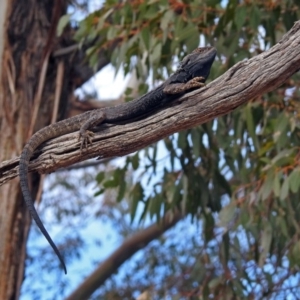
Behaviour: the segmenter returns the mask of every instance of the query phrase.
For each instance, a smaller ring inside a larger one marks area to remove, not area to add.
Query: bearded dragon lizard
[[[175,99],[179,98],[182,94],[193,89],[202,87],[209,74],[211,67],[216,55],[216,49],[213,47],[198,48],[184,58],[180,64],[176,72],[172,75],[162,84],[155,89],[140,97],[132,101],[116,106],[93,110],[61,121],[50,125],[40,130],[33,135],[25,146],[21,154],[19,166],[19,172],[21,189],[27,206],[32,217],[58,257],[66,274],[67,272],[63,258],[55,244],[48,233],[38,215],[33,203],[28,183],[28,167],[30,159],[35,149],[44,142],[52,138],[60,136],[72,132],[79,131],[79,136],[81,140],[81,149],[92,142],[93,132],[88,131],[101,123],[115,123],[119,121],[124,121],[143,116],[164,106]]]

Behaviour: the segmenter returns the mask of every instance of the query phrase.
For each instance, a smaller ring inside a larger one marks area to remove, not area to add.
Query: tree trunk
[[[59,19],[65,10],[66,3],[60,0],[38,1],[34,0],[20,1],[8,1],[0,4],[1,18],[5,26],[1,26],[0,58],[1,56],[0,86],[0,162],[20,155],[22,148],[33,132],[49,123],[53,109],[55,85],[56,67],[57,62],[50,62],[49,58],[56,39],[56,27]],[[20,290],[24,275],[24,265],[26,254],[26,243],[31,219],[26,208],[20,191],[18,178],[0,187],[0,234],[1,238],[0,249],[0,299],[18,299]],[[39,184],[39,175],[34,175],[29,178],[33,197],[35,197]]]

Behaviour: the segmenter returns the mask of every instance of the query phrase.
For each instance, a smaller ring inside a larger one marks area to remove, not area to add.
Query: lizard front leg
[[[205,83],[201,82],[206,80],[205,79],[204,77],[195,77],[185,83],[178,83],[170,84],[164,87],[163,92],[166,94],[179,94],[187,91],[192,89],[199,88],[205,86]]]
[[[87,148],[88,144],[92,144],[92,138],[94,135],[93,131],[87,130],[93,128],[97,125],[101,124],[106,119],[106,115],[104,111],[102,110],[95,110],[83,124],[80,128],[79,133],[78,141],[80,141],[81,139],[80,153],[84,147]]]

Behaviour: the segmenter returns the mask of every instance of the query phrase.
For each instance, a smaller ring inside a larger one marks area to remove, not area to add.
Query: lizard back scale
[[[30,159],[35,149],[44,142],[52,138],[73,132],[78,131],[81,139],[81,148],[92,142],[93,132],[88,130],[98,125],[104,123],[115,123],[120,121],[124,121],[143,116],[162,107],[171,101],[178,98],[184,93],[192,89],[198,88],[202,87],[209,74],[211,66],[216,56],[216,49],[213,47],[198,48],[184,58],[175,73],[170,76],[166,81],[155,89],[136,99],[126,103],[112,107],[88,111],[82,114],[55,123],[43,128],[35,133],[26,144],[21,154],[19,165],[19,175],[21,188],[25,202],[29,210],[30,214],[54,251],[60,261],[65,273],[67,273],[66,266],[62,257],[58,249],[48,233],[38,215],[33,203],[28,183],[28,167]]]

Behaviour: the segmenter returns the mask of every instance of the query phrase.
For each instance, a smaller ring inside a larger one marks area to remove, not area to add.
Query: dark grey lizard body
[[[202,48],[198,48],[184,58],[176,72],[160,86],[141,97],[129,102],[117,106],[89,111],[79,115],[50,125],[40,130],[34,134],[24,148],[21,154],[19,168],[20,184],[24,199],[32,217],[58,257],[66,274],[66,267],[62,257],[59,251],[46,230],[35,209],[29,189],[27,175],[30,158],[37,147],[44,142],[52,138],[57,137],[72,132],[79,131],[82,142],[81,147],[91,142],[92,132],[87,130],[103,123],[115,123],[132,119],[145,115],[164,106],[171,101],[179,97],[184,93],[189,90],[203,86],[205,81],[209,74],[211,66],[216,55],[216,49],[212,47],[206,47]]]

